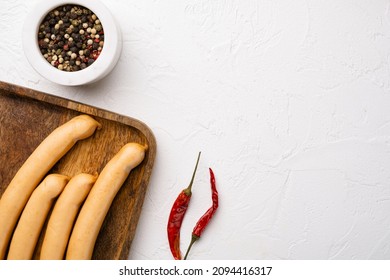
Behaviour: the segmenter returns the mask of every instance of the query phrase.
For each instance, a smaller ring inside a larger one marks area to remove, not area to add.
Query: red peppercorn
[[[94,60],[95,58],[95,60],[99,57],[100,53],[99,51],[95,50],[93,50],[92,53],[92,55],[91,55]]]

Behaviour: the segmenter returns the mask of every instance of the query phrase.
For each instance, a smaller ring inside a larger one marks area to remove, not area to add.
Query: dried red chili
[[[176,199],[171,209],[168,221],[167,229],[169,245],[173,256],[175,260],[181,260],[180,241],[180,231],[183,219],[188,207],[192,194],[192,187],[193,183],[200,157],[201,153],[199,152],[195,168],[192,175],[192,178],[188,187],[181,191],[181,192]]]
[[[201,235],[210,221],[216,211],[218,207],[219,202],[218,199],[218,192],[216,188],[215,176],[211,168],[209,168],[210,176],[210,181],[212,193],[212,205],[198,221],[193,229],[191,241],[184,258],[185,261],[192,246],[201,236]]]

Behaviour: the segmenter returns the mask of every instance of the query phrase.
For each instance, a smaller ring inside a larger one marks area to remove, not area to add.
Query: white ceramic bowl
[[[30,12],[25,21],[23,29],[23,47],[26,57],[33,68],[43,77],[53,82],[63,85],[74,86],[92,83],[101,79],[109,73],[114,67],[119,59],[122,47],[122,38],[120,30],[109,10],[98,0],[45,0],[41,2]],[[93,64],[82,70],[71,72],[62,71],[52,66],[41,54],[37,39],[39,27],[45,16],[52,10],[58,7],[68,4],[73,4],[83,6],[94,12],[101,22],[104,32],[104,46],[99,56]]]

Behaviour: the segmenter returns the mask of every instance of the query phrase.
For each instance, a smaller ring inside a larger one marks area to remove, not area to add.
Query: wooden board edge
[[[113,121],[117,121],[126,125],[133,126],[144,134],[150,144],[149,148],[152,149],[151,155],[153,155],[150,162],[154,163],[156,149],[157,147],[156,139],[151,129],[143,122],[137,119],[93,106],[61,97],[50,94],[25,87],[0,81],[0,90],[8,91],[24,97],[30,98],[76,111]]]

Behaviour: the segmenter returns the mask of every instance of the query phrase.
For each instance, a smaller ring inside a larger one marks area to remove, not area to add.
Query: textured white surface
[[[130,256],[131,259],[171,259],[166,236],[166,224],[171,205],[179,192],[188,184],[198,151],[203,151],[194,187],[192,201],[183,224],[182,237],[183,250],[187,247],[193,225],[211,203],[208,172],[209,165],[214,169],[220,194],[220,208],[201,239],[193,247],[190,259],[390,259],[390,0],[346,0],[287,1],[277,0],[242,1],[217,0],[213,1],[103,0],[121,25],[124,39],[123,53],[114,71],[102,81],[89,86],[70,88],[57,85],[43,79],[30,67],[22,51],[21,30],[24,18],[37,1],[1,1],[0,13],[0,80],[47,92],[137,118],[149,125],[157,138],[158,150],[155,166]]]

